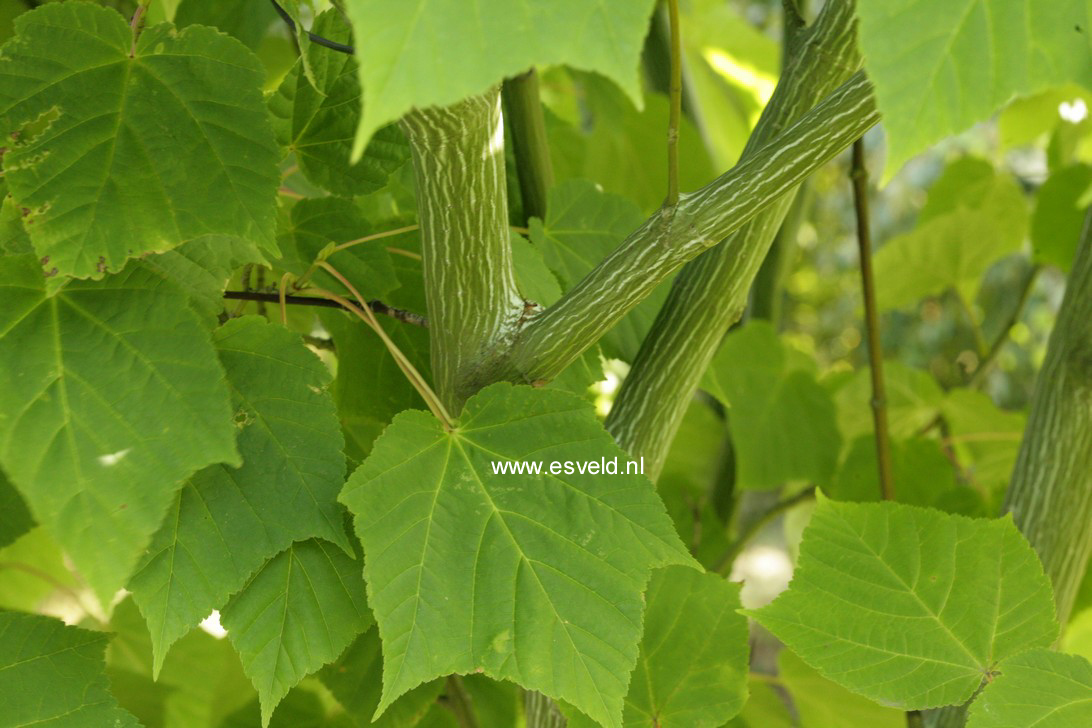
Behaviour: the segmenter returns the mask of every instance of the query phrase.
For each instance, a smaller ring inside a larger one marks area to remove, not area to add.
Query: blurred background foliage
[[[1026,409],[1064,287],[1085,210],[1092,201],[1092,94],[1080,87],[1062,87],[1015,101],[995,117],[913,159],[870,195],[897,499],[975,516],[996,514],[1019,446]],[[745,580],[744,605],[767,603],[786,584],[816,486],[835,499],[878,500],[865,339],[848,155],[842,155],[807,181],[754,287],[751,308],[730,334],[692,402],[657,486],[683,538],[706,567]],[[514,241],[521,282],[547,303],[618,243],[635,220],[659,207],[666,187],[667,69],[665,20],[656,14],[643,57],[646,94],[642,110],[602,77],[562,67],[538,69],[556,185],[546,220],[518,229]],[[108,622],[58,548],[37,528],[0,550],[0,608],[35,609],[118,632],[109,654],[110,674],[122,702],[149,726],[258,725],[257,701],[226,642],[214,640],[215,618],[172,651],[159,684],[150,682],[146,630],[130,601],[121,602]],[[781,61],[782,15],[779,0],[681,0],[686,83],[680,157],[682,188],[691,192],[734,164],[776,84]],[[382,385],[363,389],[359,378],[337,378],[333,388],[354,465],[396,411],[421,404],[375,341],[338,314],[291,308],[288,324],[309,336],[330,368],[366,372]],[[799,725],[780,695],[802,705],[838,705],[838,711],[813,725],[901,725],[902,715],[847,694],[832,702],[834,686],[787,653],[780,658],[758,638],[750,703],[732,726]],[[268,71],[266,90],[272,97],[298,58],[294,39],[265,0],[152,0],[149,19],[215,25],[256,51]],[[604,415],[655,309],[636,312],[600,346],[563,376],[556,386],[591,392]],[[370,699],[329,670],[297,687],[273,717],[273,725],[355,725],[336,701]],[[402,164],[382,187],[344,203],[370,233],[414,222],[412,165]],[[386,303],[424,313],[416,235],[408,233],[387,241],[397,281],[381,292]],[[287,158],[281,248],[304,248],[297,198],[326,195]],[[507,717],[519,703],[511,687],[471,678],[467,683],[481,709]],[[1092,588],[1086,580],[1066,646],[1092,658]],[[393,324],[392,335],[427,375],[427,342],[421,329]],[[420,709],[393,725],[453,725],[429,690]],[[222,665],[223,681],[198,697],[185,661]],[[872,180],[882,178],[886,142],[881,126],[864,139]],[[12,19],[38,0],[0,0],[0,42],[12,34]],[[237,273],[232,285],[261,288],[281,273],[249,270]],[[566,240],[557,222],[596,226],[595,234]],[[512,220],[523,219],[516,175],[509,169]],[[366,634],[341,659],[376,657]],[[30,519],[19,503],[1,504],[0,519]],[[262,304],[231,304],[229,314],[268,312]],[[130,15],[136,0],[100,0]],[[307,233],[333,239],[330,228]],[[187,713],[200,703],[209,715]]]

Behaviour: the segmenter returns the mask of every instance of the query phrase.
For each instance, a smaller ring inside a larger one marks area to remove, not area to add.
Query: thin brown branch
[[[871,402],[875,435],[877,461],[882,495],[885,500],[895,500],[888,426],[882,352],[871,255],[871,243],[868,198],[868,178],[865,164],[863,139],[858,139],[852,146],[852,163],[850,175],[853,185],[861,275],[865,310],[865,320],[873,396]]]
[[[428,328],[427,318],[419,314],[390,306],[378,300],[369,300],[368,305],[375,313],[385,315],[408,324]],[[266,293],[251,291],[224,291],[224,298],[228,300],[255,301],[273,303],[280,303],[281,297],[276,293]],[[295,295],[285,295],[284,299],[285,303],[291,305],[300,305],[346,309],[338,303],[329,299]]]

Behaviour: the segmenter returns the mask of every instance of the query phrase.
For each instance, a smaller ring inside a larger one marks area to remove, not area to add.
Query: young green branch
[[[859,73],[770,144],[746,159],[696,193],[681,196],[678,205],[658,211],[554,305],[530,317],[515,340],[511,357],[512,374],[526,382],[553,378],[680,266],[708,250],[779,199],[879,120],[870,85],[864,75]]]

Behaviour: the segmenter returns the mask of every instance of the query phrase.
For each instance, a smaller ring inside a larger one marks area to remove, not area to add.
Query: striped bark
[[[606,426],[621,446],[635,456],[642,456],[655,479],[693,393],[729,327],[742,315],[752,283],[792,203],[797,186],[808,174],[794,177],[792,183],[773,189],[764,210],[742,227],[718,231],[722,236],[732,233],[722,244],[691,263],[680,273],[615,402]],[[802,148],[822,153],[825,161],[843,149],[879,120],[866,91],[860,96],[861,105],[852,106],[831,116],[820,111],[850,88],[868,86],[861,72],[854,73],[861,63],[856,43],[855,4],[852,0],[829,1],[812,27],[798,32],[792,45],[795,53],[748,143],[737,169],[756,159],[788,166],[785,158],[792,155],[802,126],[812,135]],[[810,112],[807,111],[834,89],[832,96]]]
[[[443,108],[430,108],[409,113],[402,122],[412,147],[421,231],[425,289],[430,324],[431,360],[435,388],[444,405],[456,416],[465,400],[485,383],[476,378],[481,363],[496,355],[519,322],[525,308],[516,284],[511,261],[500,93],[497,86],[486,93]]]

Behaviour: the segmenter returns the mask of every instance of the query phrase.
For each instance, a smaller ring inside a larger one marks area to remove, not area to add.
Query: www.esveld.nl
[[[493,473],[497,475],[505,474],[518,475],[539,475],[545,473],[552,475],[569,474],[605,474],[644,475],[643,456],[637,460],[620,461],[618,457],[608,459],[604,457],[597,461],[552,461],[548,463],[541,461],[518,461],[514,460],[492,461]]]

